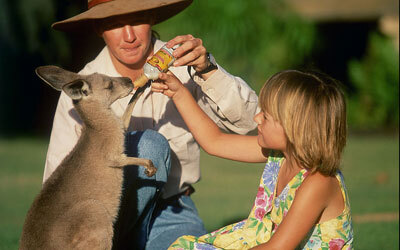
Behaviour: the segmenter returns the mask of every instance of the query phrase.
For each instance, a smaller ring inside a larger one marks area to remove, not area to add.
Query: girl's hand
[[[153,92],[158,92],[163,94],[171,98],[174,98],[177,93],[184,87],[182,83],[180,81],[172,72],[168,71],[167,73],[160,73],[159,76],[158,80],[153,82],[151,87]]]

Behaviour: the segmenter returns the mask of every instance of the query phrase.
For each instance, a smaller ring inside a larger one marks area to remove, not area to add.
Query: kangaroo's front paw
[[[146,167],[145,165],[146,171],[145,169],[145,174],[149,177],[153,176],[156,172],[157,170],[154,166],[152,162],[150,160],[150,162]]]

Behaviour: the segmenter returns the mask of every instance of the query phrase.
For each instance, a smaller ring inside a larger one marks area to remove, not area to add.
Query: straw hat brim
[[[91,28],[91,24],[93,20],[101,19],[116,16],[131,14],[142,14],[150,11],[153,16],[153,24],[159,23],[177,14],[189,6],[194,0],[165,0],[160,2],[160,0],[145,0],[137,1],[129,0],[125,1],[110,1],[99,4],[80,14],[65,20],[53,23],[52,28],[62,31],[69,32],[84,32]]]

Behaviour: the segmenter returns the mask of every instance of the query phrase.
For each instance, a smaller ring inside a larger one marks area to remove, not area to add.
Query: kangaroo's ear
[[[56,66],[48,65],[50,66],[42,66],[38,67],[35,71],[38,76],[45,82],[51,86],[55,89],[61,91],[63,86],[64,85],[68,83],[73,81],[79,77],[79,75],[73,72],[68,71]]]
[[[73,100],[77,101],[89,95],[92,91],[89,84],[85,81],[81,79],[78,79],[76,80],[66,84],[62,87],[62,90]]]

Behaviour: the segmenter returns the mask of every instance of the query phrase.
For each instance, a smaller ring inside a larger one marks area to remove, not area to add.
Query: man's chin
[[[120,60],[119,61],[123,64],[128,65],[126,66],[131,66],[135,65],[140,64],[141,60],[137,58],[140,58],[136,56],[137,57],[125,57],[127,56],[124,57]],[[142,64],[141,66],[143,66]]]

